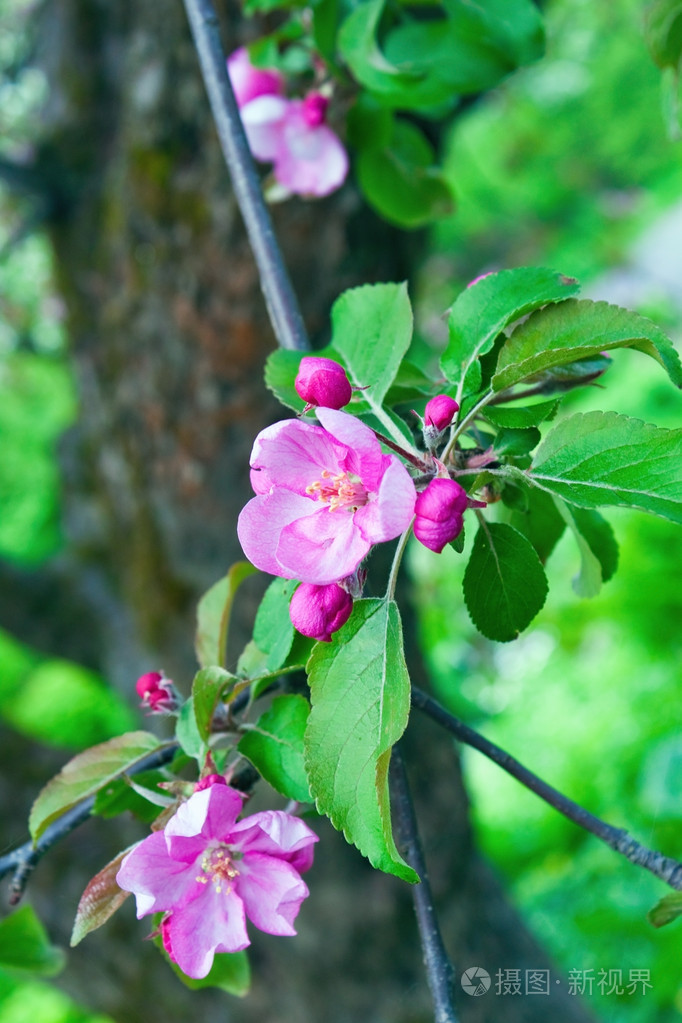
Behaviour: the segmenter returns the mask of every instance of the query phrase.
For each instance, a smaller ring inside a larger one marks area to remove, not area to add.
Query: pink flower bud
[[[290,604],[290,618],[296,629],[302,634],[320,641],[329,642],[333,633],[339,630],[348,619],[352,611],[353,601],[349,593],[338,584],[318,585],[302,583],[295,591]]]
[[[311,92],[304,99],[302,108],[304,120],[309,127],[317,127],[324,123],[329,101],[325,96],[318,92]]]
[[[150,713],[165,714],[175,712],[178,708],[180,699],[172,681],[159,672],[149,672],[140,677],[136,684],[136,691],[141,700],[141,706],[148,707]]]
[[[241,47],[232,53],[227,61],[228,72],[238,106],[240,109],[252,100],[264,95],[282,95],[284,91],[284,77],[278,70],[257,68],[251,64],[247,48]]]
[[[309,356],[302,359],[295,382],[296,391],[307,404],[307,408],[318,406],[339,410],[351,400],[352,389],[344,368],[338,363],[326,358]]]
[[[434,478],[417,497],[415,508],[414,534],[423,545],[437,553],[441,553],[445,545],[458,536],[463,526],[463,513],[468,503],[466,491],[454,480],[443,478]]]
[[[431,399],[427,404],[425,409],[424,418],[425,425],[434,427],[441,432],[451,425],[457,412],[459,411],[459,404],[452,398],[445,394],[440,394]]]
[[[211,774],[197,781],[194,790],[195,792],[204,790],[215,784],[219,784],[226,785],[227,783],[226,779],[221,775],[217,774]]]

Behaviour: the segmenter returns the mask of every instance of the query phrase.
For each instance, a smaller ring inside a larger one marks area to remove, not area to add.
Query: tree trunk
[[[41,60],[51,85],[37,167],[54,210],[49,226],[80,392],[80,419],[65,445],[66,519],[70,545],[66,566],[84,610],[84,656],[93,660],[89,635],[99,636],[99,667],[117,688],[131,694],[137,674],[162,666],[187,693],[196,667],[191,646],[196,599],[241,556],[235,530],[237,514],[249,496],[248,455],[257,431],[281,414],[262,386],[263,361],[274,346],[254,266],[220,153],[180,0],[52,0],[43,13]],[[254,991],[243,1003],[215,991],[188,992],[171,975],[128,906],[74,951],[60,983],[92,1008],[122,1020],[215,1020],[221,1012],[237,1023],[341,1023],[348,1020],[404,1023],[432,1018],[407,885],[376,872],[323,821],[321,839],[296,940],[253,935]],[[426,722],[415,720],[408,731],[407,748],[416,767],[410,769],[446,942],[459,967],[542,969],[548,965],[474,848],[459,767],[449,741]],[[392,231],[369,215],[351,184],[322,202],[292,201],[275,210],[276,227],[311,336],[325,337],[331,301],[347,286],[372,280],[402,280],[417,262],[421,239]],[[54,936],[67,938],[78,895],[90,876],[126,842],[142,836],[140,825],[92,820],[47,857],[31,883]],[[464,1021],[527,1020],[586,1021],[589,1017],[574,998],[468,998],[457,985]],[[228,50],[241,42],[238,6],[218,4]]]

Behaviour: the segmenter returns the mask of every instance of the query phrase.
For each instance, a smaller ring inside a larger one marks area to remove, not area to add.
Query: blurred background
[[[163,666],[187,692],[192,677],[191,620],[196,597],[240,556],[233,525],[248,490],[245,468],[253,435],[278,413],[265,399],[259,373],[273,340],[215,141],[180,4],[160,1],[155,13],[89,0],[0,0],[0,691],[3,846],[24,840],[30,799],[72,753],[130,728],[145,727],[132,695],[139,673]],[[458,210],[427,235],[399,235],[364,212],[351,183],[333,199],[278,208],[276,222],[312,334],[324,340],[330,303],[343,288],[365,280],[410,279],[419,322],[412,358],[431,362],[446,338],[442,313],[468,280],[490,269],[544,264],[583,281],[586,296],[621,303],[655,319],[678,342],[682,334],[682,142],[669,139],[661,102],[661,77],[643,45],[639,0],[554,0],[546,4],[548,55],[460,113],[443,143]],[[565,536],[548,562],[550,598],[534,626],[512,645],[493,644],[474,634],[461,598],[462,561],[450,548],[439,558],[422,548],[411,551],[412,590],[433,690],[438,699],[573,799],[653,847],[682,858],[681,597],[682,534],[674,525],[642,515],[610,512],[621,551],[619,571],[596,598],[580,601],[571,588],[579,553]],[[661,1023],[682,1019],[681,924],[656,931],[645,916],[666,890],[571,825],[473,751],[462,753],[475,844],[495,869],[529,932],[563,973],[593,971],[594,992],[552,1018]],[[131,979],[140,955],[147,971],[155,950],[128,946],[108,977],[102,967],[111,949],[94,936],[75,952],[76,966],[54,981],[0,972],[1,1023],[72,1023],[150,1017],[143,978]],[[342,927],[345,945],[314,966],[321,987],[355,947],[357,979],[334,1019],[427,1020],[418,955],[402,965],[410,987],[381,996],[366,989],[393,965],[356,923]],[[29,894],[57,942],[67,941],[79,888],[117,850],[114,826],[100,834],[94,821],[39,870]],[[663,426],[679,427],[682,401],[659,368],[635,352],[621,352],[599,388],[568,397],[565,407],[613,409]],[[256,989],[250,1007],[204,991],[188,1002],[195,1017],[280,1021],[331,1019],[325,998],[300,1003],[262,950],[268,981]],[[410,908],[391,881],[367,873],[353,881],[380,933],[398,912],[409,931]],[[647,994],[599,991],[599,970],[650,970]],[[327,930],[342,916],[333,867],[319,876]],[[463,1018],[486,1021],[496,1006],[472,999]],[[533,1019],[507,998],[496,1003],[508,1019]],[[240,30],[237,4],[220,4],[225,26]],[[435,865],[436,887],[448,905],[447,866]],[[306,958],[315,955],[313,920],[301,936]],[[91,874],[65,867],[78,850]],[[129,918],[128,944],[146,934]],[[174,980],[170,1001],[183,994]]]

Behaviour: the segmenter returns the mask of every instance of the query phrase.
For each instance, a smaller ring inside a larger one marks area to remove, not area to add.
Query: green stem
[[[399,569],[402,559],[412,528],[414,521],[414,516],[408,527],[401,536],[396,549],[387,586],[386,597],[387,600],[393,600],[394,598],[397,579]]]
[[[458,438],[467,427],[478,414],[481,409],[491,402],[494,396],[494,392],[489,391],[453,429],[449,440],[440,457],[441,461],[445,462],[452,451]]]

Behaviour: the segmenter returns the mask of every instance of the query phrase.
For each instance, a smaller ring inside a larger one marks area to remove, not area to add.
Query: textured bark
[[[219,152],[180,0],[53,0],[44,10],[42,63],[50,77],[50,95],[38,163],[52,199],[51,231],[80,390],[81,417],[64,448],[70,552],[67,563],[99,642],[99,666],[120,689],[130,692],[135,675],[161,664],[187,690],[193,672],[192,617],[198,595],[241,556],[235,533],[236,517],[248,494],[247,460],[254,434],[279,413],[262,385],[262,363],[274,345],[254,267]],[[254,991],[242,1004],[214,991],[188,992],[172,977],[152,946],[140,940],[147,926],[134,923],[131,903],[74,951],[60,984],[91,1006],[121,1020],[228,1020],[265,1023],[425,1021],[432,1018],[407,886],[374,871],[322,821],[322,839],[296,941],[254,935]],[[474,850],[461,775],[450,742],[419,719],[410,725],[407,747],[430,868],[447,942],[458,967],[543,968],[544,958]],[[276,224],[310,332],[322,339],[332,298],[354,282],[404,278],[418,257],[419,238],[396,234],[367,214],[351,185],[320,203],[291,202],[276,211]],[[67,939],[76,900],[89,875],[142,830],[132,823],[91,821],[42,864],[34,879],[35,897],[56,938]],[[588,1019],[575,999],[507,999],[503,1004],[491,994],[478,1000],[460,996],[462,1019],[474,1021],[545,1019],[548,1008],[557,1022]],[[237,7],[221,5],[229,50],[239,42]],[[94,660],[89,639],[82,657]]]

